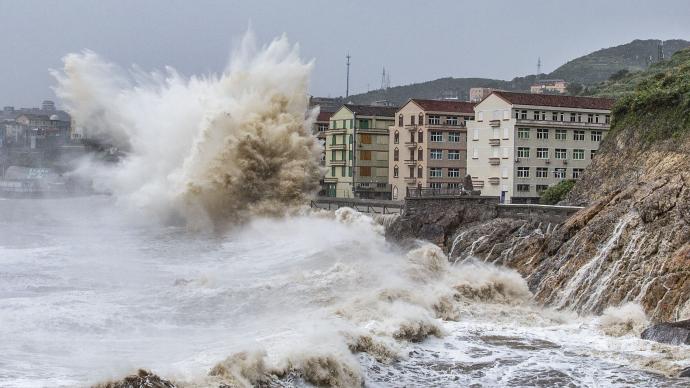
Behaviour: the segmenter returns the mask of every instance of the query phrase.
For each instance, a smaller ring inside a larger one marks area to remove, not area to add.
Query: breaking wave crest
[[[91,51],[65,56],[63,71],[52,71],[58,82],[56,92],[79,127],[84,129],[91,140],[116,147],[127,154],[116,166],[104,166],[92,161],[77,171],[93,178],[98,188],[109,191],[139,211],[153,211],[162,216],[183,216],[191,225],[243,221],[254,215],[279,215],[304,202],[318,187],[320,148],[309,128],[317,112],[308,110],[307,87],[312,64],[300,61],[298,49],[282,37],[257,50],[252,33],[247,33],[228,66],[220,75],[186,77],[171,68],[147,73],[135,67],[127,71],[107,62]]]

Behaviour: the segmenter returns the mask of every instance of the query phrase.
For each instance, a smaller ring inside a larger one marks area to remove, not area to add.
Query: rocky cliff
[[[653,320],[676,320],[690,318],[690,51],[682,50],[668,63],[656,66],[647,78],[635,75],[635,92],[619,101],[615,110],[613,127],[592,164],[570,194],[566,202],[588,206],[557,227],[519,220],[500,218],[460,225],[443,243],[452,260],[465,260],[471,257],[514,267],[525,276],[536,298],[545,304],[585,312],[599,313],[606,307],[632,301],[640,303]]]

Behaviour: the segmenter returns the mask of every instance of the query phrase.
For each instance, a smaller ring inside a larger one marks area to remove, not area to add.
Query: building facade
[[[477,87],[473,88],[470,88],[469,93],[469,101],[475,103],[477,103],[481,101],[493,92],[494,90],[493,88]]]
[[[324,185],[326,186],[326,195],[333,197],[350,198],[366,198],[389,199],[391,190],[388,180],[388,129],[394,122],[394,117],[397,107],[358,105],[346,104],[331,115],[329,128],[326,132],[326,152]]]
[[[475,189],[481,190],[482,195],[501,197],[505,202],[522,203],[537,202],[542,191],[564,179],[578,179],[595,155],[602,139],[610,128],[610,112],[614,101],[610,99],[540,94],[533,94],[495,91],[475,107],[475,120],[468,124],[468,147],[467,166]]]
[[[467,173],[467,136],[466,125],[474,116],[474,103],[454,101],[411,99],[395,113],[396,123],[389,128],[389,181],[391,185],[391,196],[395,201],[406,198],[408,188],[461,188],[463,179]]]

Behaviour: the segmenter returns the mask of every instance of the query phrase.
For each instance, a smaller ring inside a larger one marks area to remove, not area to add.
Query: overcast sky
[[[0,0],[0,40],[3,46],[0,61],[0,105],[36,106],[45,98],[54,98],[49,68],[59,68],[64,54],[88,48],[123,66],[137,64],[147,70],[169,65],[186,74],[223,71],[232,45],[251,24],[260,41],[264,43],[285,32],[291,41],[300,43],[302,57],[316,59],[311,88],[312,95],[339,96],[345,93],[345,53],[352,54],[351,94],[379,87],[383,65],[389,70],[392,86],[447,77],[485,77],[507,79],[536,72],[537,56],[542,58],[544,72],[549,72],[569,60],[598,49],[628,42],[637,38],[690,39],[690,0],[525,0],[369,1],[281,0],[260,1],[148,0]]]

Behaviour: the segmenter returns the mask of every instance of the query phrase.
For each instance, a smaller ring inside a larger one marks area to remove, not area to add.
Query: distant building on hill
[[[474,88],[470,88],[469,93],[469,101],[474,103],[478,103],[494,91],[496,89],[490,88],[480,87],[476,87]]]
[[[519,203],[538,202],[541,193],[549,187],[565,179],[579,179],[585,168],[590,164],[598,149],[601,141],[610,128],[610,113],[614,101],[610,99],[496,91],[475,106],[475,120],[468,123],[467,169],[472,178],[473,187],[488,196],[497,196],[506,202]]]
[[[565,80],[559,79],[552,79],[548,80],[542,80],[538,81],[530,87],[530,92],[533,94],[565,94],[568,84]]]

